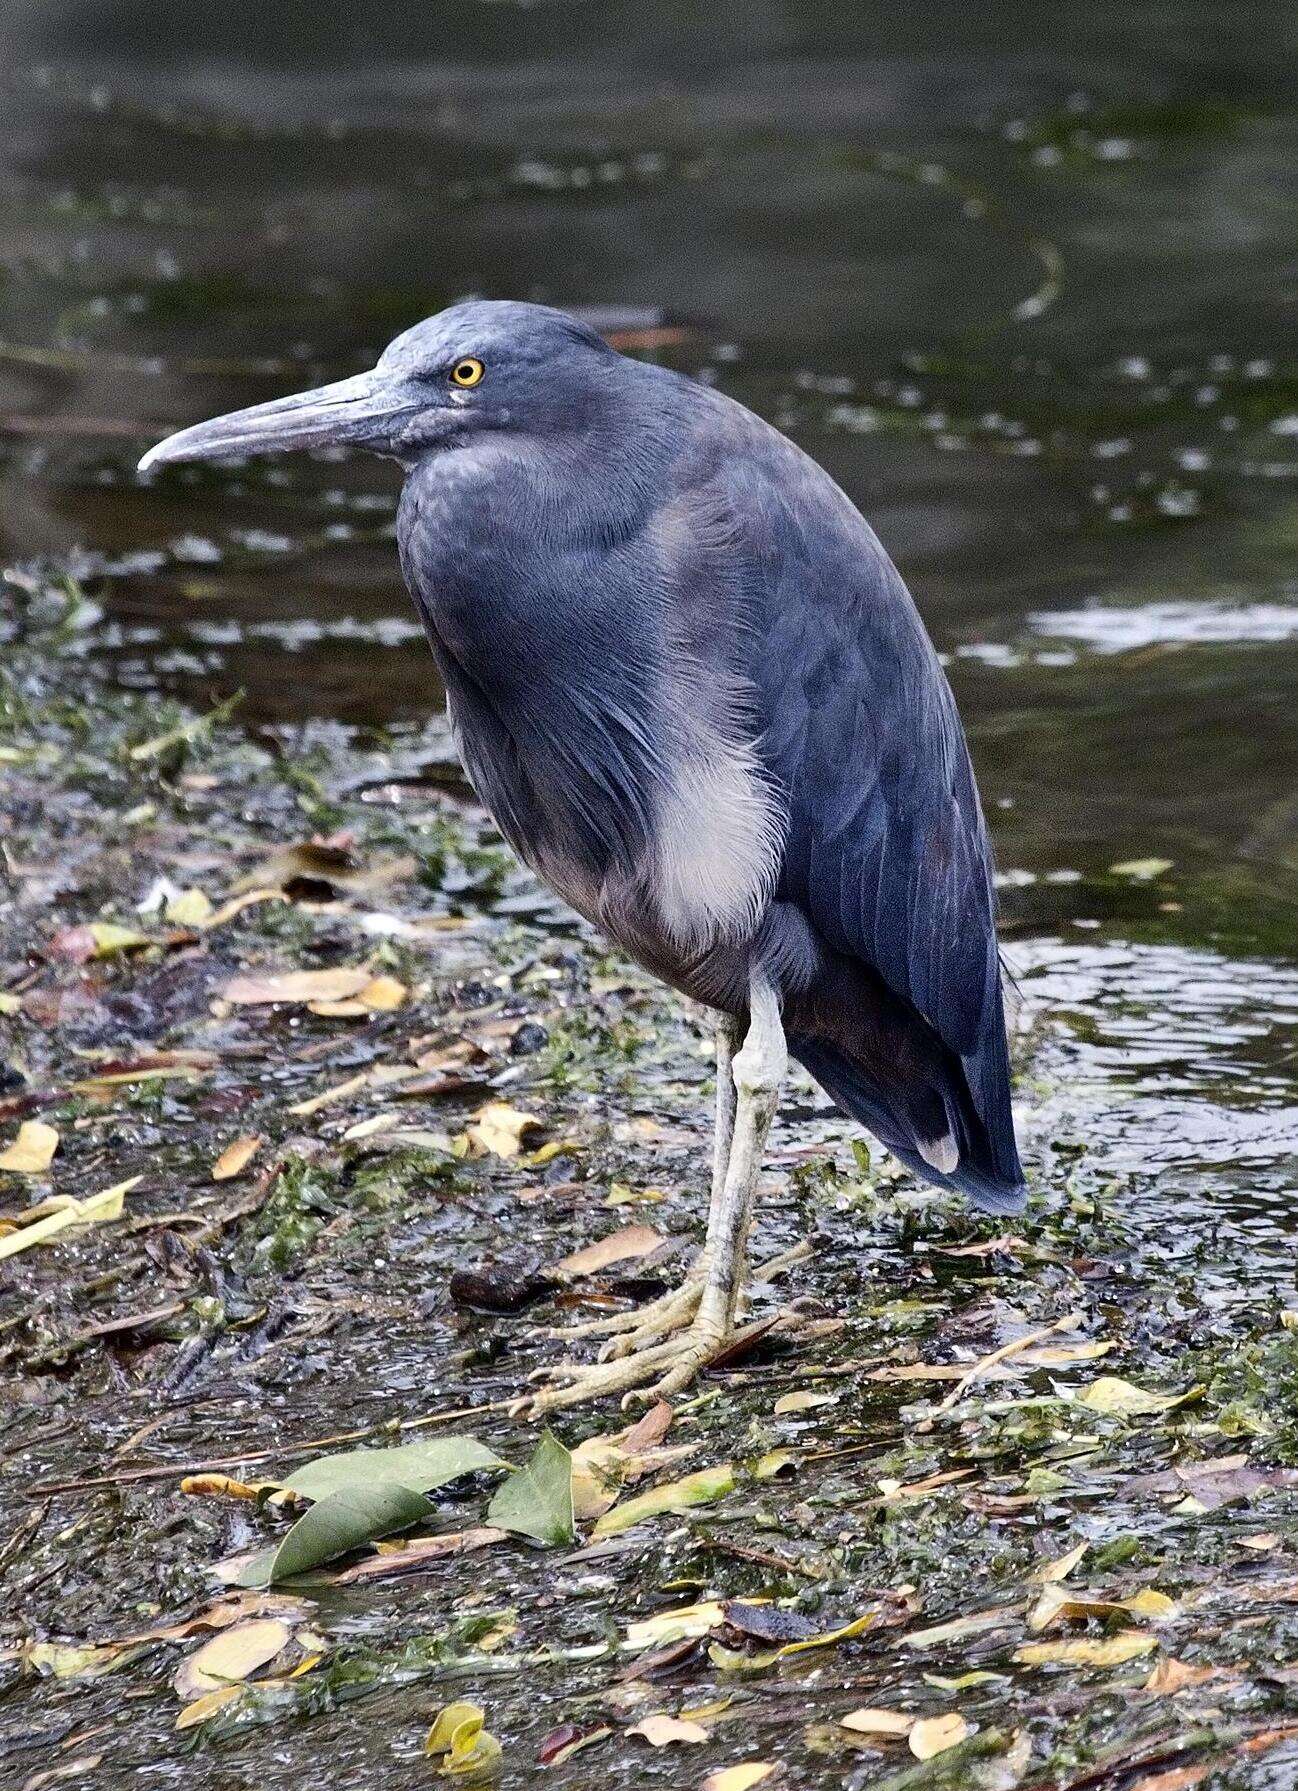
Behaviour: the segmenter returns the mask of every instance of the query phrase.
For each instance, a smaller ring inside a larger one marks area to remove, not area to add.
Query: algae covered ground
[[[237,704],[205,715],[102,684],[87,649],[101,623],[92,593],[47,570],[10,575],[0,611],[0,1028],[0,1784],[408,1787],[447,1781],[593,1786],[1109,1788],[1124,1791],[1280,1787],[1298,1781],[1298,1332],[1288,1246],[1203,1197],[1159,1201],[1103,1120],[1095,1034],[1122,1029],[1100,1001],[1069,1009],[1079,963],[1067,941],[1025,944],[1017,1057],[1033,1199],[1013,1230],[973,1217],[898,1173],[798,1081],[778,1122],[754,1244],[759,1263],[807,1240],[806,1258],[756,1286],[743,1345],[670,1409],[564,1411],[546,1432],[509,1414],[531,1373],[566,1353],[554,1330],[655,1295],[679,1275],[702,1230],[711,1079],[707,1022],[610,950],[517,867],[474,805],[439,725],[376,731],[243,725]],[[1152,858],[1113,867],[1130,938],[1172,904]]]

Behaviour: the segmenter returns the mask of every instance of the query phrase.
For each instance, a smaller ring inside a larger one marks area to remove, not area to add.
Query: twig
[[[1082,1322],[1082,1313],[1070,1313],[1048,1325],[1005,1344],[973,1364],[935,1409],[939,1413],[948,1410],[959,1402],[970,1385],[989,1369],[1025,1349],[1031,1347],[1057,1332],[1077,1328]]]

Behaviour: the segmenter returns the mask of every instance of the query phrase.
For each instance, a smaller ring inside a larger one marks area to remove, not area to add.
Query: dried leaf
[[[720,1601],[707,1601],[666,1611],[629,1623],[623,1648],[628,1652],[640,1652],[647,1649],[663,1647],[681,1640],[698,1638],[721,1626],[725,1620],[724,1607]]]
[[[372,978],[359,992],[358,999],[368,1009],[375,1012],[390,1012],[399,1010],[408,999],[409,991],[407,985],[391,975],[382,974]]]
[[[203,1723],[219,1710],[242,1694],[244,1688],[239,1683],[220,1687],[201,1696],[181,1710],[176,1720],[175,1727],[177,1731],[183,1731]]]
[[[247,1134],[236,1139],[223,1151],[212,1166],[211,1178],[215,1183],[235,1178],[246,1168],[265,1142],[262,1136],[255,1134]]]
[[[1158,1637],[1134,1630],[1122,1630],[1111,1636],[1099,1638],[1086,1637],[1063,1641],[1025,1644],[1015,1651],[1013,1658],[1017,1663],[1027,1665],[1060,1665],[1103,1668],[1117,1666],[1156,1650],[1159,1646]]]
[[[371,973],[363,968],[340,968],[265,974],[248,974],[237,976],[222,989],[220,997],[233,1005],[305,1004],[319,1000],[341,1000],[358,995],[371,981]]]
[[[751,1788],[772,1778],[779,1768],[775,1763],[751,1761],[720,1769],[709,1774],[702,1783],[701,1791],[751,1791]]]
[[[1102,1376],[1085,1389],[1078,1402],[1091,1410],[1108,1415],[1127,1417],[1151,1415],[1169,1410],[1188,1400],[1195,1390],[1180,1395],[1169,1395],[1150,1392],[1116,1376]]]
[[[807,1390],[789,1392],[777,1400],[773,1407],[773,1415],[780,1416],[800,1413],[837,1403],[835,1395]]]
[[[1224,1669],[1210,1665],[1195,1666],[1170,1656],[1157,1662],[1144,1683],[1143,1690],[1158,1695],[1172,1695],[1184,1688],[1200,1684],[1220,1675]]]
[[[641,1737],[656,1749],[675,1744],[697,1744],[706,1742],[709,1738],[709,1732],[696,1722],[681,1720],[662,1712],[649,1714],[637,1724],[626,1731],[627,1735]]]
[[[199,928],[207,926],[213,913],[213,904],[200,888],[190,887],[168,900],[164,910],[166,920],[176,926]]]
[[[187,1476],[180,1481],[179,1490],[182,1494],[197,1496],[226,1497],[241,1500],[256,1500],[260,1494],[270,1483],[247,1484],[222,1473],[213,1472]]]
[[[854,1732],[868,1735],[895,1738],[907,1737],[916,1720],[913,1716],[897,1711],[881,1708],[867,1707],[850,1712],[840,1719],[840,1725]]]
[[[1081,1561],[1088,1551],[1090,1545],[1085,1539],[1065,1554],[1049,1562],[1038,1571],[1035,1577],[1044,1584],[1053,1584],[1063,1581]]]
[[[121,1217],[125,1196],[143,1177],[137,1176],[79,1201],[69,1200],[55,1211],[0,1238],[0,1259],[14,1255],[35,1245],[44,1243],[72,1227],[113,1221]]]
[[[485,1104],[467,1130],[468,1140],[483,1152],[507,1159],[520,1155],[524,1133],[540,1127],[541,1122],[534,1116],[513,1107],[506,1102],[494,1101]]]
[[[957,1711],[917,1720],[908,1735],[908,1745],[912,1754],[921,1761],[928,1760],[965,1740],[971,1732],[970,1724]]]
[[[0,1155],[0,1170],[22,1175],[42,1175],[50,1166],[59,1146],[59,1134],[56,1129],[38,1120],[30,1120],[22,1123],[14,1141]]]
[[[596,1273],[618,1262],[638,1259],[651,1253],[662,1245],[664,1239],[661,1233],[647,1225],[627,1225],[566,1256],[554,1267],[557,1273],[571,1277],[579,1277]]]
[[[1116,1599],[1072,1593],[1060,1584],[1047,1584],[1027,1620],[1030,1630],[1040,1631],[1060,1620],[1108,1619],[1122,1614],[1155,1619],[1165,1618],[1175,1612],[1176,1606],[1170,1597],[1152,1588],[1145,1588],[1129,1598]]]
[[[262,1618],[239,1623],[217,1634],[181,1663],[172,1679],[173,1688],[181,1698],[194,1699],[237,1681],[242,1681],[281,1652],[291,1638],[291,1631],[286,1623],[274,1618]]]

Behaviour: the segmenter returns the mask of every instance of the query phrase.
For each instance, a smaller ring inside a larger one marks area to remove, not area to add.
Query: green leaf
[[[360,1448],[317,1458],[288,1477],[282,1484],[302,1497],[319,1502],[335,1492],[396,1484],[425,1494],[464,1474],[482,1470],[505,1469],[509,1465],[474,1437],[452,1436],[388,1449]]]
[[[553,1545],[571,1543],[575,1538],[572,1486],[572,1458],[570,1452],[547,1429],[527,1465],[510,1476],[497,1490],[487,1509],[486,1523]]]
[[[257,1557],[239,1575],[236,1583],[259,1588],[304,1573],[374,1539],[407,1528],[431,1514],[434,1507],[421,1493],[391,1481],[334,1492],[323,1498],[292,1526],[275,1551]]]

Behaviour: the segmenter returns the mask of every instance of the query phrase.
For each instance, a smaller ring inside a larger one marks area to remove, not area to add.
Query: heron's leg
[[[637,1309],[550,1330],[553,1336],[605,1336],[608,1340],[600,1354],[602,1358],[622,1356],[643,1348],[645,1344],[687,1326],[698,1310],[706,1276],[707,1256],[705,1247],[692,1264],[681,1286]],[[716,1013],[716,1092],[712,1182],[709,1215],[723,1195],[734,1127],[736,1103],[733,1062],[739,1035],[739,1022],[728,1013]]]
[[[743,1046],[733,1058],[732,1079],[736,1093],[732,1136],[719,1197],[713,1200],[704,1252],[705,1280],[700,1305],[680,1359],[652,1391],[660,1397],[679,1390],[732,1333],[747,1271],[747,1245],[755,1194],[769,1131],[776,1111],[788,1061],[778,999],[773,988],[759,971],[750,977],[750,1022]]]
[[[565,1365],[549,1372],[572,1383],[537,1394],[525,1406],[535,1415],[595,1397],[633,1390],[658,1377],[646,1397],[661,1397],[680,1391],[720,1349],[732,1333],[745,1272],[747,1236],[762,1157],[788,1061],[777,997],[764,977],[755,972],[750,983],[750,1024],[743,1046],[733,1057],[731,1078],[735,1091],[732,1138],[710,1211],[707,1239],[701,1259],[702,1276],[692,1323],[667,1340],[595,1366]]]

